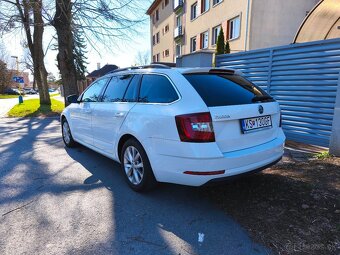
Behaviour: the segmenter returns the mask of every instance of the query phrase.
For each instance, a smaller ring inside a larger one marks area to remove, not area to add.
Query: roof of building
[[[162,1],[163,0],[154,0],[150,7],[148,9],[146,13],[146,14],[151,15],[151,14]]]
[[[93,71],[86,76],[88,77],[99,77],[103,76],[108,73],[119,68],[117,67],[119,66],[108,64],[106,65],[101,68],[97,70]]]
[[[294,39],[294,43],[300,43],[327,39],[336,38],[340,37],[340,17],[339,19],[340,7],[339,0],[321,0],[313,9],[309,14],[304,20],[299,29]]]

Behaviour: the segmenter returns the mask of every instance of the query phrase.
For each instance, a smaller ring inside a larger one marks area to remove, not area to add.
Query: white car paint
[[[182,74],[186,72],[205,72],[210,69],[194,69],[190,70],[154,68],[122,71],[110,75],[139,74],[151,74],[166,75],[175,88],[179,97],[177,101],[170,103],[112,102],[108,103],[100,102],[85,102],[71,104],[61,114],[68,120],[74,140],[114,160],[119,162],[118,144],[123,135],[132,135],[141,143],[148,155],[156,180],[160,182],[165,182],[196,186],[202,185],[213,179],[232,176],[248,172],[268,165],[280,159],[283,154],[285,136],[279,124],[280,114],[280,109],[277,102],[258,103],[217,107],[208,107],[193,87]],[[176,124],[175,116],[185,114],[199,112],[210,112],[214,129],[216,142],[204,143],[181,142]],[[264,115],[271,115],[273,127],[252,133],[243,134],[240,131],[240,119],[259,116],[258,107],[261,103],[265,109]],[[184,174],[185,171],[207,172],[225,170],[224,174],[214,175],[194,175]]]

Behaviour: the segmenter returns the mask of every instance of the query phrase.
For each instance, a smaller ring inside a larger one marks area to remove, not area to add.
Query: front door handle
[[[125,113],[124,115],[124,112],[117,112],[117,114],[116,112],[114,116],[117,117],[124,117]]]

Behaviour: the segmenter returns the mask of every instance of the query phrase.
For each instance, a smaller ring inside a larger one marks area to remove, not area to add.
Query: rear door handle
[[[114,116],[117,117],[124,117],[125,113],[124,115],[124,112],[117,112],[117,114],[116,112]]]

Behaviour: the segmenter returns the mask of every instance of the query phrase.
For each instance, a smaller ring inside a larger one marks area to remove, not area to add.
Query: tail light
[[[186,142],[214,142],[215,140],[211,116],[209,112],[202,113],[198,113],[182,115],[175,116],[177,127],[181,141]]]
[[[282,112],[280,110],[280,116],[279,123],[279,127],[282,127]]]

